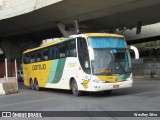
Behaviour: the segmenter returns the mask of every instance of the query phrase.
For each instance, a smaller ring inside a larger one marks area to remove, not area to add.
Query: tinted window
[[[39,62],[43,60],[43,56],[41,50],[40,50],[36,52],[36,61]]]
[[[34,52],[33,51],[30,55],[30,62],[32,63],[36,61],[36,57]]]
[[[23,57],[23,63],[26,64],[30,63],[30,59],[29,54],[24,54]]]
[[[77,56],[76,49],[76,40],[72,40],[68,42],[68,56],[71,57],[76,57]]]
[[[86,40],[83,38],[78,38],[77,42],[78,44],[78,56],[81,66],[84,71],[85,72],[89,74],[91,73],[90,66],[89,55],[88,51],[87,44]]]
[[[50,55],[52,59],[56,59],[57,58],[56,53],[56,46],[52,46],[50,49]]]
[[[62,43],[64,44],[60,44],[58,47],[59,54],[58,55],[59,58],[63,58],[67,56],[67,52],[65,51],[67,51],[67,47],[66,44]]]
[[[49,58],[49,49],[47,48],[43,49],[42,50],[43,60],[48,60]]]

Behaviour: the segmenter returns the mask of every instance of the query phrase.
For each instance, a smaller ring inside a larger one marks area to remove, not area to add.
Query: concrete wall
[[[153,62],[145,62],[147,63],[136,61],[138,62],[134,62],[134,60],[132,64],[133,76],[136,77],[140,77],[155,78],[160,78],[160,62],[154,61],[156,62],[151,61]]]
[[[143,59],[132,59],[132,68],[133,76],[136,77],[143,77],[144,75],[144,70],[143,72],[144,66],[143,68],[144,64]]]
[[[160,78],[160,62],[147,62],[149,63],[145,63],[144,66],[144,77],[156,77]]]

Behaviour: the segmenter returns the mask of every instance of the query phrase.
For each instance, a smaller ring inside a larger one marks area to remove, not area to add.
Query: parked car
[[[24,81],[23,75],[23,71],[21,70],[19,70],[18,69],[17,74],[18,81]]]

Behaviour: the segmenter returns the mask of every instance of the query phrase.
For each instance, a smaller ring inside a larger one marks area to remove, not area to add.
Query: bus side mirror
[[[94,60],[94,51],[92,47],[88,46],[89,54],[90,60]]]
[[[129,46],[129,49],[133,50],[135,54],[135,59],[139,59],[139,53],[138,49],[134,46]]]

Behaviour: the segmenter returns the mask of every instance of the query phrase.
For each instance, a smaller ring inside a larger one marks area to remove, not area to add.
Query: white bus
[[[33,89],[38,90],[41,88],[51,88],[71,90],[75,96],[79,95],[84,91],[96,92],[99,91],[106,91],[106,93],[110,93],[112,90],[131,87],[133,82],[132,74],[130,53],[127,46],[126,42],[123,36],[114,34],[100,33],[90,33],[86,34],[82,34],[70,36],[69,38],[62,38],[54,40],[36,48],[28,50],[23,53],[23,63],[24,83],[26,86],[30,86]]]

